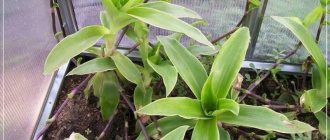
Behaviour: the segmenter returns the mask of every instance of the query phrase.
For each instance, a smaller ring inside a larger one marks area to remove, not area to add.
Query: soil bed
[[[72,132],[80,133],[90,140],[93,140],[100,135],[107,123],[107,121],[103,121],[97,104],[98,99],[92,95],[87,100],[83,93],[83,88],[77,95],[72,99],[61,113],[57,121],[54,122],[46,133],[44,139],[47,140],[61,140],[69,137]],[[285,102],[291,104],[295,104],[296,99],[295,98],[297,91],[303,91],[301,86],[302,76],[282,75],[282,74],[278,76],[279,84],[271,77],[266,78],[255,91],[256,94],[278,102]],[[123,100],[121,99],[118,111],[113,120],[103,139],[110,140],[120,140],[125,139],[125,133],[128,137],[128,139],[135,139],[139,134],[135,132],[136,122],[133,114],[128,108]],[[87,76],[70,76],[65,78],[64,83],[55,106],[55,110],[57,110],[60,104],[67,98],[67,94]],[[184,96],[193,97],[193,96],[189,89],[182,80],[179,80],[176,87],[171,95],[172,96]],[[293,117],[309,124],[318,129],[318,122],[314,115],[309,113],[300,112]],[[253,139],[253,136],[249,137],[233,129],[226,128],[229,132],[233,140],[234,139]],[[164,92],[164,88],[162,84],[156,81],[153,85],[154,85],[155,96],[163,96]],[[259,135],[264,135],[268,134],[260,130],[249,128],[237,127],[247,133],[253,132]],[[256,105],[264,105],[264,104],[252,98],[247,97],[243,102],[247,104]],[[132,100],[132,94],[134,90],[134,84],[125,88],[126,95]],[[312,139],[324,139],[316,130],[313,134]],[[244,80],[241,88],[246,88],[252,83]],[[278,134],[276,138],[290,138],[290,135],[284,134]],[[242,75],[249,74],[254,79],[256,75],[252,72],[241,72]],[[275,111],[284,113],[285,112],[290,112],[290,110],[282,109],[276,109]],[[191,130],[186,133],[186,139],[190,138],[192,133]],[[307,78],[307,85],[311,85],[310,78]],[[125,121],[128,125],[128,128],[125,128]],[[308,90],[311,87],[307,87]]]

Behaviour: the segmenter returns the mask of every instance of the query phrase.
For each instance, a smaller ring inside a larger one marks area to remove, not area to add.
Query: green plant
[[[145,106],[136,112],[140,114],[168,116],[162,120],[162,126],[168,129],[162,132],[169,135],[185,133],[186,129],[178,129],[182,126],[189,126],[194,127],[192,139],[197,140],[215,140],[227,135],[226,131],[221,128],[222,123],[241,126],[252,127],[268,131],[275,131],[285,133],[301,133],[315,130],[310,125],[294,120],[292,121],[283,115],[265,107],[247,105],[243,104],[238,104],[235,99],[228,95],[243,62],[248,46],[250,37],[249,31],[246,27],[242,27],[232,34],[228,40],[224,44],[220,50],[214,61],[209,75],[196,57],[195,57],[175,39],[170,37],[158,37],[167,55],[182,78],[187,84],[197,99],[182,97],[170,97],[157,100]],[[164,120],[168,119],[174,121],[172,117],[179,116],[175,119],[182,120],[186,120],[187,123],[173,123]],[[158,138],[150,124],[149,134]],[[195,122],[193,125],[189,120]],[[234,57],[236,61],[231,61]]]
[[[73,69],[68,75],[80,75],[96,73],[89,82],[86,91],[87,93],[92,86],[96,96],[100,98],[101,111],[104,119],[108,119],[117,106],[119,99],[120,86],[116,75],[120,75],[137,86],[134,92],[134,105],[138,109],[151,101],[152,92],[150,85],[152,78],[151,74],[155,71],[163,77],[166,88],[166,95],[168,95],[175,85],[177,77],[177,73],[174,67],[170,66],[167,62],[160,62],[159,57],[159,51],[156,47],[152,49],[149,44],[148,37],[149,28],[146,26],[149,24],[161,28],[182,33],[194,39],[198,42],[214,47],[198,29],[178,19],[184,17],[195,18],[200,19],[201,17],[195,12],[180,6],[161,1],[145,3],[141,0],[122,0],[118,1],[112,0],[101,0],[106,10],[101,12],[100,17],[102,25],[96,25],[85,27],[72,35],[67,37],[57,44],[53,50],[49,54],[45,63],[44,73],[49,74],[53,72],[59,67],[81,52],[86,51],[93,53],[98,57]],[[118,44],[116,40],[120,30],[124,30],[127,36],[140,45],[139,51],[143,62],[143,67],[137,66],[126,56],[116,51]],[[102,38],[105,40],[105,44],[100,48],[91,47]]]
[[[200,30],[178,18],[188,18],[201,19],[201,17],[195,12],[186,8],[166,2],[162,1],[149,2],[141,0],[101,0],[105,10],[100,13],[100,18],[102,25],[95,25],[84,27],[77,32],[68,36],[58,43],[55,47],[49,54],[46,60],[44,68],[44,74],[50,74],[74,57],[85,51],[95,54],[96,58],[82,64],[78,66],[68,73],[68,75],[78,75],[93,74],[86,79],[89,80],[84,92],[88,96],[92,88],[95,96],[99,97],[99,103],[101,110],[102,118],[105,120],[112,116],[119,103],[120,95],[125,96],[120,93],[123,92],[122,85],[126,83],[126,80],[136,85],[134,92],[134,102],[135,108],[130,108],[134,111],[151,102],[153,91],[150,85],[154,77],[152,76],[155,72],[162,76],[166,89],[166,96],[168,96],[176,83],[177,77],[177,71],[169,62],[161,58],[161,46],[157,44],[154,48],[149,42],[149,25],[176,32],[190,37],[200,43],[208,46],[214,50],[213,44],[204,36]],[[117,51],[117,48],[124,35],[136,42],[139,47],[139,52],[144,66],[134,64],[127,56]],[[98,48],[91,47],[101,39],[104,39],[105,43]],[[74,90],[68,95],[68,99],[72,98],[78,90]],[[50,122],[53,122],[58,116],[53,116]],[[51,123],[48,123],[45,129],[47,129]]]
[[[330,69],[327,64],[325,57],[317,42],[319,38],[319,34],[321,27],[322,29],[324,17],[326,13],[326,7],[329,2],[328,0],[321,0],[320,5],[313,10],[305,17],[303,21],[296,17],[272,17],[277,21],[289,29],[301,42],[307,50],[311,56],[315,64],[312,67],[312,83],[313,89],[306,90],[300,98],[300,104],[305,107],[306,110],[314,113],[320,123],[319,128],[321,133],[329,138],[330,133],[326,131],[326,126],[320,122],[324,122],[330,118],[321,110],[327,105],[327,98],[330,96],[326,93],[330,89],[328,85],[330,84],[330,77],[329,75]],[[308,29],[308,27],[319,19],[321,19],[319,27],[318,35],[316,36],[316,42],[311,33]]]

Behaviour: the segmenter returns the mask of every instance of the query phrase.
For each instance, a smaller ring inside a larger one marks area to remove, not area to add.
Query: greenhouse
[[[2,0],[1,5],[2,10],[1,27],[1,94],[0,98],[1,126],[0,140],[156,140],[290,140],[330,140],[328,104],[330,80],[329,19],[329,8],[330,0],[41,0],[16,0],[6,1]]]

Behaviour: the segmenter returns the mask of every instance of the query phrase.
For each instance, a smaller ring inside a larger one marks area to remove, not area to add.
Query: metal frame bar
[[[76,20],[74,10],[73,5],[71,0],[57,0],[57,2],[59,6],[59,11],[61,19],[63,23],[62,22],[64,28],[64,32],[65,36],[75,33],[78,29]]]
[[[33,135],[32,136],[33,140],[36,140],[36,133],[43,129],[46,125],[47,121],[51,115],[52,111],[57,99],[57,96],[64,80],[65,75],[68,69],[69,63],[64,64],[66,65],[61,66],[57,72],[53,75],[53,80],[51,84],[49,89],[50,89],[48,93],[45,101],[43,104],[43,108],[41,109],[42,113],[39,118],[37,126],[34,131]],[[43,136],[40,138],[43,139]]]
[[[247,18],[246,19],[245,23],[244,21],[244,26],[245,26],[249,27],[250,31],[251,38],[251,42],[248,49],[246,58],[249,59],[253,58],[253,56],[255,48],[259,35],[259,34],[263,20],[264,15],[267,7],[268,1],[269,0],[262,0],[262,3],[260,7],[251,11]]]

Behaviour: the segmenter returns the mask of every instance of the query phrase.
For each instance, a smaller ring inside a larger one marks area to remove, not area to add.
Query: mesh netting
[[[257,44],[256,43],[254,54],[252,58],[255,60],[270,61],[274,61],[277,57],[278,52],[291,50],[298,41],[292,33],[284,27],[269,17],[274,15],[279,16],[296,16],[302,18],[317,5],[319,1],[305,0],[269,0],[268,3],[264,19],[260,31]],[[223,0],[172,0],[173,3],[187,7],[199,13],[209,24],[208,26],[198,26],[199,29],[210,38],[214,38],[227,32],[233,28],[241,18],[243,14],[245,5],[245,0],[237,0],[233,1]],[[99,15],[100,12],[103,8],[100,0],[73,0],[73,4],[77,20],[78,28],[81,28],[89,25],[100,24]],[[289,58],[287,62],[294,63],[301,63],[308,55],[305,49],[300,49],[297,54]],[[151,36],[150,38],[151,42],[155,42],[155,37],[158,35],[167,35],[171,32],[154,27],[151,27]],[[321,34],[320,45],[325,53],[326,41],[326,33],[324,28]],[[135,44],[125,37],[121,45],[123,47],[129,47]],[[315,36],[318,24],[318,23],[311,27],[311,29]],[[192,20],[183,19],[189,22],[192,22]],[[186,37],[185,42],[188,42]]]
[[[197,27],[202,30],[204,34],[208,35],[210,38],[214,38],[225,33],[233,28],[241,18],[243,14],[245,5],[245,0],[230,1],[226,0],[172,0],[173,3],[190,8],[198,13],[208,22],[210,26],[201,26]],[[103,8],[100,0],[73,0],[73,6],[75,11],[76,19],[79,28],[81,28],[89,25],[100,24],[99,13]],[[151,26],[151,39],[150,37],[151,42],[155,42],[157,35],[168,35],[170,32],[157,28]],[[121,47],[128,47],[133,45],[133,42],[126,38],[124,38]],[[187,20],[185,21],[192,22],[192,20]]]
[[[303,19],[313,8],[317,6],[319,1],[303,0],[269,0],[268,3],[264,19],[261,28],[253,57],[258,60],[274,61],[278,53],[276,52],[287,51],[292,50],[299,41],[290,31],[279,23],[272,19],[270,16],[294,16]],[[291,56],[288,60],[289,63],[301,63],[308,55],[307,51],[302,47],[295,55]],[[320,45],[325,53],[326,40],[325,36],[326,32],[324,27],[322,35],[320,39]],[[315,23],[310,29],[313,33],[315,37],[317,29],[319,23]]]

